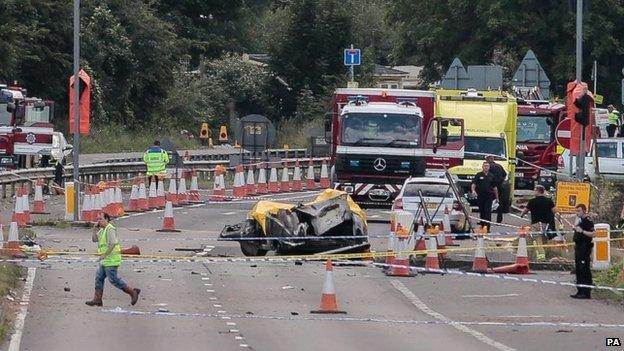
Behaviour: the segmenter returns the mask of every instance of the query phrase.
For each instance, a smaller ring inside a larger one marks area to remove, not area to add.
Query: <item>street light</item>
[[[73,58],[74,80],[74,110],[73,141],[74,145],[73,152],[73,171],[74,193],[74,212],[73,217],[74,221],[79,221],[79,196],[80,192],[79,171],[79,154],[80,132],[80,111],[79,104],[80,78],[79,80],[80,58],[80,0],[74,0],[73,15]]]

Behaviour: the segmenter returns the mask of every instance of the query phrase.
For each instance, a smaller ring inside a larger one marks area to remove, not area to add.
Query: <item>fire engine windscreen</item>
[[[465,136],[465,159],[478,160],[482,160],[487,155],[494,155],[495,159],[505,160],[506,154],[505,140],[503,138],[475,136]]]
[[[421,116],[410,114],[363,113],[351,113],[342,116],[342,129],[341,138],[342,144],[355,146],[360,145],[383,146],[412,147],[420,145]]]
[[[553,141],[554,133],[554,124],[548,125],[548,118],[543,116],[518,116],[517,127],[518,125],[517,134],[517,143],[550,143]]]

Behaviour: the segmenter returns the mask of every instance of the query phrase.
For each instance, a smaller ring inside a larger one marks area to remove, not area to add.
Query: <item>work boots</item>
[[[127,294],[131,296],[131,305],[135,305],[137,303],[139,296],[141,290],[136,288],[133,289],[126,285],[127,286],[124,286],[122,290]]]
[[[102,306],[102,300],[103,290],[99,289],[95,289],[94,296],[93,300],[87,301],[85,303],[86,305],[91,306]]]

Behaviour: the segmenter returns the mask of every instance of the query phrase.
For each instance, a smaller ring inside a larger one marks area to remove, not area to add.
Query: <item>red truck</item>
[[[334,188],[348,192],[355,201],[363,205],[389,205],[400,191],[402,185],[409,176],[423,176],[434,173],[441,174],[444,168],[462,164],[464,148],[464,135],[463,120],[445,117],[434,116],[435,93],[431,91],[392,89],[358,88],[342,88],[335,91],[332,103],[332,111],[326,114],[325,127],[326,135],[331,132],[331,177]]]
[[[555,186],[555,176],[549,170],[556,171],[558,163],[557,143],[555,139],[555,130],[559,122],[566,117],[566,107],[562,104],[539,100],[526,100],[518,99],[517,140],[517,153],[518,163],[516,169],[516,189],[532,189],[536,184],[543,185],[548,189]]]
[[[28,97],[26,89],[12,86],[0,85],[0,168],[22,168],[30,166],[28,160],[35,160],[42,166],[47,166],[51,157],[55,158],[64,157],[66,149],[70,149],[62,133],[54,131],[54,125],[50,122],[54,109],[54,102],[34,97]]]

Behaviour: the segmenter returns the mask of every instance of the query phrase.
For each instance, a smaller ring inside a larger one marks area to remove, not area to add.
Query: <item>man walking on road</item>
[[[536,196],[528,202],[526,208],[521,212],[521,217],[524,217],[527,212],[531,211],[531,218],[532,230],[536,230],[543,233],[537,239],[539,248],[538,251],[538,260],[546,260],[544,249],[541,247],[545,241],[551,240],[557,235],[556,232],[555,216],[557,212],[554,202],[545,195],[545,188],[540,185],[536,185],[534,191]]]
[[[575,244],[575,262],[576,284],[593,285],[592,275],[590,268],[590,258],[593,246],[592,239],[595,235],[593,222],[589,217],[587,213],[587,207],[583,204],[578,204],[576,208],[577,217],[575,222],[573,239]],[[591,299],[591,288],[583,287],[577,287],[577,293],[569,296],[576,299]]]
[[[120,244],[117,237],[115,228],[110,222],[110,215],[101,213],[96,224],[93,228],[92,237],[92,241],[98,243],[99,266],[96,273],[95,282],[95,291],[93,300],[87,301],[85,305],[92,306],[102,306],[102,298],[105,279],[108,277],[110,283],[132,297],[131,298],[131,305],[135,305],[138,300],[140,289],[135,288],[131,288],[119,277],[117,272],[122,260]]]
[[[501,187],[507,175],[506,172],[502,166],[494,162],[494,158],[493,155],[488,155],[484,157],[486,161],[490,166],[490,173],[493,175],[495,183],[499,193],[500,194],[502,188]],[[497,223],[501,223],[503,219],[503,206],[499,203],[497,210]]]
[[[165,174],[166,166],[169,162],[169,155],[165,150],[161,148],[159,140],[155,140],[153,146],[146,150],[143,157],[143,160],[146,165],[147,169],[146,173],[148,177],[148,186],[150,186],[153,178],[156,183],[158,187],[159,177]]]
[[[491,220],[492,204],[494,199],[499,200],[498,189],[493,175],[490,171],[490,165],[488,162],[484,162],[482,166],[482,172],[477,173],[473,179],[471,186],[471,193],[476,196],[481,220],[480,225],[487,227],[489,233],[491,225]]]

